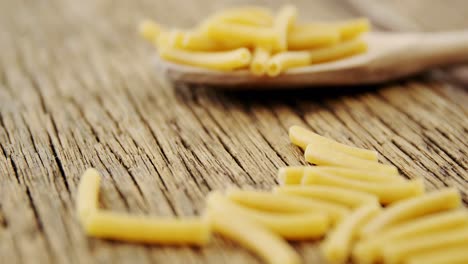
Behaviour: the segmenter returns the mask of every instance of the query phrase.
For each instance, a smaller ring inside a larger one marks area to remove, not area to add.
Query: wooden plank
[[[174,86],[155,72],[151,59],[152,51],[135,33],[135,26],[141,17],[153,17],[169,25],[190,26],[210,12],[238,3],[234,1],[87,1],[0,1],[0,158],[0,262],[85,263],[260,263],[259,259],[233,243],[218,237],[206,248],[146,246],[86,238],[75,217],[74,203],[79,176],[89,166],[96,167],[103,174],[100,207],[132,213],[181,216],[198,214],[204,210],[204,197],[210,191],[232,185],[268,189],[276,183],[276,171],[279,166],[305,164],[300,150],[289,143],[286,129],[293,124],[304,125],[319,133],[353,145],[377,149],[383,161],[396,164],[407,178],[424,177],[429,188],[456,186],[463,191],[463,199],[467,203],[467,122],[466,91],[441,79],[436,80],[423,76],[391,84],[354,90],[308,91],[243,92],[215,91],[205,87]],[[298,1],[303,20],[329,20],[349,18],[364,14],[374,18],[379,28],[436,30],[462,27],[468,23],[460,14],[452,16],[450,7],[435,5],[423,12],[412,3],[389,1],[368,6],[349,1]],[[323,263],[315,242],[293,243],[306,263]],[[257,1],[277,8],[281,1]],[[444,20],[437,20],[431,15],[441,10]],[[466,2],[459,1],[456,10],[466,9]]]

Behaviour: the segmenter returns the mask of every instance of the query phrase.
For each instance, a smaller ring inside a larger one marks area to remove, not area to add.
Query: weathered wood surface
[[[304,125],[322,134],[350,144],[376,149],[385,161],[396,165],[407,178],[423,176],[429,189],[445,186],[456,186],[462,191],[464,201],[468,203],[467,172],[468,95],[463,80],[468,79],[466,69],[442,70],[401,81],[374,87],[325,91],[223,92],[201,87],[173,86],[156,73],[152,64],[152,48],[137,37],[135,26],[142,17],[151,17],[171,25],[188,26],[207,14],[238,1],[166,1],[148,0],[130,1],[88,0],[14,1],[2,0],[0,4],[0,263],[258,263],[259,259],[232,243],[218,237],[206,248],[145,246],[85,238],[74,214],[74,202],[80,174],[90,165],[102,171],[101,206],[113,210],[162,215],[193,215],[202,212],[206,193],[230,185],[247,185],[266,189],[276,183],[275,176],[278,166],[304,164],[301,152],[287,141],[287,128],[294,124]],[[303,19],[336,19],[367,15],[384,30],[444,30],[468,27],[467,1],[382,1],[356,0],[342,1],[306,1],[298,2]],[[321,263],[314,241],[294,244],[307,263]],[[281,2],[275,1],[271,6],[278,7]]]

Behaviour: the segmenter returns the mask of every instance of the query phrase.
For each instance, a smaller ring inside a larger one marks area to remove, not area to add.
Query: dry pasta
[[[308,198],[277,194],[258,191],[251,191],[235,189],[230,189],[227,193],[228,198],[240,204],[253,208],[261,210],[273,212],[288,213],[320,212],[326,212],[334,224],[342,220],[345,216],[349,214],[349,210],[345,207],[340,205],[324,201]]]
[[[181,46],[183,49],[197,51],[218,51],[222,50],[224,46],[220,43],[215,41],[208,37],[204,34],[198,31],[191,31],[185,33],[182,40]]]
[[[277,45],[274,46],[275,50],[280,51],[284,51],[288,49],[288,38],[289,32],[296,20],[297,16],[297,10],[294,6],[290,5],[286,5],[280,9],[274,21],[274,28],[277,34]],[[300,66],[305,66],[303,65],[297,65]],[[277,76],[275,75],[269,75],[272,76]],[[307,65],[309,61],[307,61]]]
[[[391,182],[383,184],[379,183],[354,180],[348,179],[330,174],[326,172],[318,170],[307,170],[303,177],[302,185],[324,185],[344,188],[371,193],[379,198],[380,203],[385,204],[389,204],[404,199],[416,196],[419,196],[424,193],[424,188],[423,181],[419,179],[401,182]]]
[[[289,137],[292,143],[298,146],[304,150],[306,150],[306,147],[310,144],[314,145],[318,144],[322,145],[326,145],[330,148],[356,157],[373,161],[378,161],[378,155],[376,151],[354,147],[339,143],[332,139],[327,138],[319,135],[305,128],[298,126],[291,126],[289,129]]]
[[[283,167],[279,169],[278,174],[278,179],[281,185],[290,185],[301,184],[304,180],[304,184],[307,184],[308,180],[304,175],[306,170],[316,170],[325,172],[332,175],[354,180],[357,180],[369,182],[383,183],[392,182],[401,182],[406,180],[402,177],[397,175],[389,175],[373,173],[367,170],[346,168],[329,166],[292,166],[290,167]]]
[[[244,45],[250,47],[256,46],[260,46],[265,48],[270,49],[274,46],[277,40],[277,35],[275,31],[271,28],[258,27],[246,25],[228,23],[222,22],[217,23],[211,23],[207,25],[205,29],[207,34],[212,38],[216,40],[222,41],[226,39],[236,39]]]
[[[378,162],[363,159],[347,154],[343,152],[337,151],[330,148],[324,144],[309,144],[307,147],[304,155],[307,162],[318,165],[335,166],[340,167],[361,169],[371,171],[375,173],[381,174],[394,175],[398,175],[398,170],[395,166],[391,165],[376,163]]]
[[[254,51],[252,60],[250,66],[250,71],[255,75],[260,76],[264,74],[266,72],[267,66],[268,61],[270,57],[270,52],[266,49],[261,47],[257,47]]]
[[[378,204],[378,200],[376,196],[368,193],[348,189],[329,186],[289,186],[275,187],[273,192],[284,194],[294,195],[323,200],[330,202],[336,203],[352,208],[356,208],[364,205],[373,204]]]
[[[268,264],[296,264],[300,263],[300,258],[293,248],[286,243],[283,239],[268,229],[253,221],[238,216],[238,215],[227,210],[211,210],[210,215],[212,219],[212,225],[214,231],[235,241],[262,257]]]
[[[221,21],[226,22],[256,26],[271,26],[273,22],[273,17],[269,9],[253,6],[246,6],[244,7],[232,8],[222,11],[218,14],[209,19],[209,23],[216,23]]]
[[[361,19],[357,19],[338,23],[336,23],[338,28],[340,32],[341,38],[342,40],[346,40],[354,38],[362,33],[366,32],[370,30],[370,24],[368,19],[364,18],[359,18]]]
[[[147,40],[153,43],[155,43],[161,31],[161,26],[153,21],[149,20],[145,20],[140,23],[139,28],[140,35],[141,35]]]
[[[356,263],[369,264],[381,260],[381,249],[383,245],[393,243],[393,241],[415,237],[429,233],[440,232],[465,226],[468,227],[468,212],[465,210],[456,210],[429,215],[389,228],[388,230],[380,232],[377,237],[371,237],[357,244],[353,251],[353,258]]]
[[[293,27],[293,28],[288,36],[288,50],[307,50],[322,47],[331,46],[337,44],[340,40],[340,34],[338,30],[331,28],[304,27],[298,26]]]
[[[455,264],[466,264],[468,260],[468,254],[467,245],[459,245],[461,246],[456,246],[439,250],[433,250],[430,252],[425,252],[422,254],[416,254],[408,258],[407,263],[410,264],[448,264],[446,263]]]
[[[359,208],[352,213],[345,219],[335,227],[335,229],[330,232],[321,246],[322,253],[330,263],[345,263],[349,256],[352,242],[356,236],[359,228],[380,211],[380,206],[376,203],[363,206]]]
[[[390,206],[381,214],[368,223],[361,231],[361,235],[364,237],[368,237],[372,234],[383,231],[387,228],[411,219],[428,214],[459,207],[461,203],[460,193],[455,188],[446,188],[441,190],[436,191],[417,197],[401,201]]]
[[[277,234],[287,239],[294,240],[317,238],[323,236],[328,229],[329,225],[329,220],[327,214],[323,213],[284,214],[270,213],[251,209],[237,204],[228,199],[220,193],[214,192],[209,195],[207,199],[207,205],[210,210],[226,210],[239,216],[256,222],[266,227]]]
[[[282,52],[276,54],[269,59],[267,66],[267,74],[270,76],[276,76],[285,71],[289,69],[298,67],[307,66],[310,61],[310,56],[309,52],[303,51],[288,51]]]
[[[165,48],[160,50],[160,56],[166,59],[183,63],[190,65],[196,66],[200,66],[212,69],[221,70],[225,71],[243,67],[249,65],[251,58],[251,54],[249,50],[245,48],[241,48],[234,50],[230,51],[210,52],[192,52],[178,49],[174,48]]]
[[[396,264],[406,260],[416,255],[423,255],[431,252],[435,250],[443,250],[455,247],[464,247],[468,250],[468,227],[438,233],[425,235],[400,241],[397,243],[392,243],[384,246],[383,251],[383,259],[386,264]]]
[[[118,213],[105,211],[95,211],[88,216],[85,227],[86,233],[91,236],[118,240],[133,241],[149,243],[174,244],[186,244],[203,245],[208,243],[211,235],[209,218],[205,217],[199,217],[179,219],[143,216],[135,216],[122,213]]]
[[[344,42],[342,42],[332,46],[310,51],[310,63],[313,64],[320,63],[342,59],[348,57],[366,52],[368,48],[367,44],[362,40],[358,39],[355,39]]]
[[[80,221],[83,226],[86,223],[90,214],[98,210],[98,201],[99,189],[101,177],[98,171],[93,168],[88,168],[82,176],[78,187],[76,203],[77,213]]]

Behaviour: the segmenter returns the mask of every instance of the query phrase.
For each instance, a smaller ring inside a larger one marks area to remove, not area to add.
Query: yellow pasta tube
[[[155,43],[161,31],[161,26],[155,22],[150,20],[143,20],[139,25],[139,32],[141,36],[152,43]]]
[[[160,56],[167,60],[190,65],[195,66],[218,70],[226,71],[244,67],[249,65],[251,59],[251,55],[249,50],[245,48],[241,48],[234,50],[230,51],[218,52],[196,52],[186,51],[178,49],[172,48],[165,48],[160,50]]]
[[[378,204],[378,200],[376,196],[368,193],[348,189],[329,186],[314,186],[310,185],[308,186],[283,186],[274,188],[274,192],[277,193],[299,196],[318,199],[340,204],[352,208],[356,208],[364,205],[371,204]]]
[[[468,228],[462,228],[449,231],[425,235],[400,241],[390,244],[384,246],[383,251],[383,259],[386,264],[397,264],[407,260],[413,256],[418,255],[424,255],[436,250],[440,250],[449,249],[453,247],[461,247],[468,248]],[[445,263],[451,263],[450,261]]]
[[[353,251],[353,258],[356,263],[367,264],[374,263],[381,260],[381,250],[384,245],[394,243],[399,240],[415,237],[422,235],[436,232],[440,232],[465,226],[468,226],[468,212],[465,210],[453,210],[436,214],[432,214],[406,222],[379,233],[378,236],[372,236],[365,240],[357,244]]]
[[[354,38],[361,34],[370,30],[370,24],[367,18],[360,18],[358,19],[352,20],[338,23],[337,26],[340,32],[341,38],[343,40],[353,39]]]
[[[329,225],[329,219],[326,213],[321,213],[286,214],[269,213],[267,212],[255,210],[236,204],[221,194],[216,192],[209,194],[207,201],[207,205],[210,210],[225,210],[237,215],[240,217],[252,220],[266,227],[277,234],[289,240],[296,240],[316,238],[324,235],[328,229]]]
[[[260,46],[268,49],[272,48],[275,44],[277,40],[277,34],[273,28],[258,27],[245,25],[222,22],[217,23],[210,23],[205,26],[204,31],[213,39],[219,41],[224,41],[227,39],[234,39],[242,44],[242,45],[251,47],[256,46]]]
[[[235,213],[225,210],[211,210],[210,215],[212,219],[212,226],[214,231],[228,238],[237,242],[263,258],[267,264],[296,264],[300,263],[300,257],[289,244],[280,237],[268,229],[253,221],[241,217]]]
[[[406,180],[403,177],[396,175],[377,174],[361,169],[354,169],[338,167],[328,166],[293,166],[289,167],[283,167],[279,169],[278,175],[278,179],[281,185],[288,185],[301,184],[309,185],[309,180],[307,176],[304,176],[306,170],[316,170],[325,172],[332,175],[349,179],[370,182],[382,183],[391,182],[402,182]],[[312,184],[314,179],[312,177]]]
[[[348,179],[330,174],[319,170],[307,170],[303,177],[303,185],[324,185],[345,188],[369,193],[375,195],[379,198],[379,202],[383,204],[389,204],[404,199],[416,196],[419,196],[424,193],[424,188],[423,181],[419,179],[401,182],[390,182],[385,184],[372,182],[366,182]]]
[[[296,185],[301,184],[304,172],[305,172],[306,168],[311,167],[309,166],[290,166],[286,167],[283,167],[279,168],[278,173],[278,180],[281,186],[282,185]]]
[[[259,76],[263,76],[266,71],[268,61],[270,56],[270,52],[266,49],[261,47],[256,47],[253,56],[250,66],[250,70],[254,75]]]
[[[209,19],[211,23],[216,23],[220,21],[228,22],[232,23],[249,25],[256,26],[271,26],[273,22],[273,17],[270,10],[265,8],[254,6],[243,6],[245,7],[232,8],[222,11],[218,13],[210,19]]]
[[[326,212],[329,216],[333,223],[341,221],[350,211],[346,207],[336,204],[324,201],[307,198],[285,195],[271,193],[260,191],[251,191],[235,189],[230,189],[227,193],[228,198],[242,205],[261,210],[273,212],[286,213],[322,212]]]
[[[430,252],[425,252],[422,254],[417,254],[408,258],[407,263],[410,264],[448,264],[446,263],[455,264],[466,264],[468,261],[468,254],[467,245],[462,245],[460,246],[456,246],[448,248],[438,249],[434,250]]]
[[[272,77],[276,76],[285,71],[292,68],[301,67],[309,65],[310,60],[310,56],[309,52],[303,51],[285,51],[276,54],[270,58],[267,64],[267,74]]]
[[[316,144],[325,145],[332,149],[360,158],[369,160],[374,161],[378,161],[378,154],[376,151],[354,147],[348,145],[342,144],[332,139],[321,136],[307,129],[300,126],[291,126],[289,129],[289,137],[292,143],[298,146],[304,150],[306,150],[306,148],[309,144],[316,145]]]
[[[105,238],[118,240],[142,242],[149,243],[172,244],[186,244],[203,245],[208,243],[211,235],[209,218],[194,218],[176,219],[142,216],[134,216],[122,213],[118,213],[106,211],[95,211],[89,215],[85,226],[85,230],[88,235],[101,238]]]
[[[340,41],[340,32],[336,29],[332,28],[328,28],[308,27],[294,26],[288,36],[288,50],[303,50],[316,48],[335,45]]]
[[[356,40],[352,40],[344,42],[328,47],[326,47],[310,51],[310,63],[313,64],[331,61],[341,59],[362,53],[366,52],[368,48],[367,44],[363,40],[357,39]]]
[[[86,222],[91,213],[97,211],[98,207],[98,199],[100,182],[101,176],[97,170],[93,168],[89,168],[84,172],[82,176],[78,187],[76,203],[77,213],[80,221],[83,226]]]
[[[454,188],[447,188],[425,194],[425,195],[401,201],[390,206],[381,214],[368,223],[361,231],[362,237],[368,237],[373,234],[380,232],[390,227],[408,220],[428,214],[456,208],[461,205],[461,200],[459,192]]]
[[[181,47],[184,49],[196,51],[218,51],[223,49],[223,45],[220,43],[213,40],[202,33],[197,31],[191,31],[185,33],[182,40]]]
[[[296,20],[297,16],[297,8],[292,5],[285,5],[279,10],[277,15],[274,21],[274,27],[276,31],[277,35],[277,43],[274,47],[276,51],[284,51],[288,50],[288,37],[290,30],[294,24]],[[307,63],[308,65],[308,58]]]
[[[398,175],[398,170],[395,166],[391,165],[383,164],[372,161],[359,158],[346,153],[331,149],[327,145],[319,143],[317,144],[309,144],[307,147],[304,155],[307,162],[318,165],[335,166],[340,167],[361,169],[370,171],[374,173],[392,175]]]
[[[169,31],[164,31],[164,30],[160,32],[157,39],[155,43],[157,48],[160,50],[164,49],[173,48],[181,48],[183,40],[184,34],[181,30],[174,29]]]
[[[379,212],[381,208],[376,202],[372,204],[363,206],[359,208],[352,213],[340,223],[329,233],[321,246],[321,251],[329,263],[345,263],[350,255],[351,242],[355,239],[357,232],[361,226],[365,224],[368,220]]]

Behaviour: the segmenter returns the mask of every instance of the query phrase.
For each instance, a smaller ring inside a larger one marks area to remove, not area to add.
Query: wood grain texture
[[[102,208],[135,213],[184,216],[199,214],[204,208],[204,197],[210,190],[223,188],[229,185],[250,186],[267,189],[276,183],[276,171],[279,166],[304,164],[301,151],[289,143],[286,129],[293,124],[304,125],[319,133],[346,143],[378,150],[384,162],[395,164],[407,178],[423,176],[429,189],[454,185],[462,191],[465,205],[468,201],[467,171],[468,95],[463,84],[451,81],[456,78],[451,71],[443,70],[380,86],[351,88],[347,91],[330,89],[322,92],[304,90],[292,91],[216,91],[200,86],[173,85],[155,72],[151,57],[154,50],[136,35],[135,26],[142,17],[151,17],[170,25],[190,26],[212,11],[244,1],[163,1],[149,0],[127,1],[93,0],[74,1],[70,0],[24,1],[0,1],[0,263],[259,263],[259,259],[233,243],[218,237],[206,248],[145,246],[87,238],[81,230],[74,212],[74,202],[80,174],[91,165],[103,173],[100,201]],[[421,1],[380,1],[369,5],[362,0],[338,1],[315,0],[297,2],[303,19],[341,19],[364,15],[371,17],[378,26],[387,30],[441,30],[468,27],[468,20],[463,12],[468,7],[466,1],[434,5]],[[307,263],[322,263],[314,241],[294,244]],[[277,8],[282,2],[256,1]]]

